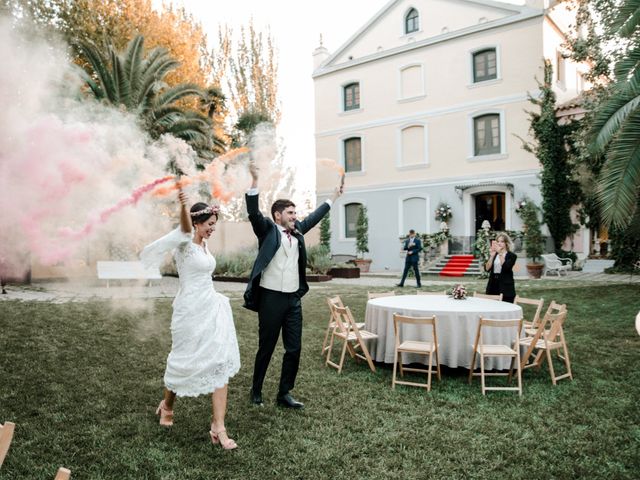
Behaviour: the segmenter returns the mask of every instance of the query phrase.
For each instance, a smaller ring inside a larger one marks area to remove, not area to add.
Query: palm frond
[[[609,146],[607,160],[603,168],[599,181],[598,199],[601,209],[602,218],[605,223],[623,227],[627,226],[638,201],[640,178],[640,112],[634,112],[627,120]]]
[[[104,94],[102,98],[107,98],[111,103],[115,103],[116,99],[115,95],[113,79],[107,65],[107,61],[98,48],[94,44],[87,40],[83,41],[78,41],[77,46],[79,50],[91,66],[101,85],[103,94]]]
[[[124,69],[126,73],[130,87],[132,101],[137,103],[139,90],[141,83],[141,64],[143,59],[144,39],[143,35],[138,35],[129,42],[124,57],[125,58]]]
[[[127,109],[131,109],[131,97],[130,86],[122,64],[122,60],[113,49],[111,52],[111,60],[112,74],[116,88],[118,101],[116,105],[124,105]]]
[[[640,47],[635,47],[630,50],[626,56],[617,62],[614,68],[614,72],[615,76],[618,81],[625,80],[630,74],[635,75],[637,71],[640,64]]]
[[[601,108],[594,120],[592,128],[595,138],[592,144],[592,151],[596,152],[602,152],[617,133],[620,127],[633,112],[637,111],[640,104],[640,95],[631,97],[628,85],[621,85],[608,101]]]
[[[640,0],[626,0],[620,7],[617,15],[612,25],[614,28],[618,29],[619,34],[624,37],[630,37],[636,30],[640,24]]]
[[[206,98],[205,92],[198,86],[194,84],[181,84],[170,88],[157,95],[154,102],[157,106],[161,106],[170,104],[187,97],[192,96],[196,96],[202,98]]]

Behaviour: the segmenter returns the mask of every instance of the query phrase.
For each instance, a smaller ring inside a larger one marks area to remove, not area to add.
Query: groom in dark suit
[[[301,409],[305,406],[289,393],[294,387],[301,354],[302,319],[301,297],[309,290],[305,275],[307,258],[303,235],[316,225],[329,211],[332,204],[342,192],[342,186],[336,188],[333,198],[324,202],[301,222],[297,220],[295,206],[290,200],[276,200],[270,209],[273,220],[264,217],[259,210],[257,185],[258,175],[255,164],[250,164],[252,185],[246,196],[247,210],[253,230],[258,239],[259,251],[253,266],[244,296],[244,307],[258,312],[259,328],[259,344],[255,359],[253,380],[250,398],[253,404],[263,406],[262,387],[267,369],[281,330],[285,353],[283,359],[277,402],[281,407]]]
[[[422,244],[420,238],[417,237],[415,230],[411,229],[409,232],[409,236],[404,242],[403,249],[407,251],[404,269],[401,281],[395,286],[403,287],[410,268],[413,268],[417,284],[417,288],[421,288],[421,281],[419,269],[419,254],[422,249]]]

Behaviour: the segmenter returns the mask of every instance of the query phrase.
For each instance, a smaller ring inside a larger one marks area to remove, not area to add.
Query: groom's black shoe
[[[255,393],[253,389],[250,392],[250,399],[251,403],[257,406],[263,406],[264,404],[261,392],[256,392]]]
[[[296,409],[304,409],[304,404],[294,399],[288,392],[287,394],[282,395],[278,395],[277,400],[277,405],[282,407]]]

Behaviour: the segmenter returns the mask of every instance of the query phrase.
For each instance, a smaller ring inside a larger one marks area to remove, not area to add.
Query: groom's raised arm
[[[312,228],[328,213],[332,205],[343,192],[344,184],[341,182],[339,186],[334,191],[334,193],[331,199],[327,199],[302,221],[300,223],[298,229],[304,234],[308,232]]]
[[[259,209],[258,177],[257,166],[252,161],[249,165],[249,170],[252,177],[252,184],[245,196],[248,216],[254,232],[259,238],[269,227],[269,222],[262,214]]]

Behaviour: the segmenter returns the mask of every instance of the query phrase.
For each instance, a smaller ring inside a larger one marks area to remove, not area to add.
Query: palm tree
[[[620,37],[630,39],[630,48],[624,57],[618,61],[615,67],[615,82],[610,86],[608,97],[599,105],[595,115],[591,133],[593,137],[592,148],[595,153],[607,155],[598,183],[598,198],[604,223],[622,228],[628,226],[639,213],[638,204],[640,200],[640,45],[637,39],[637,33],[640,22],[640,0],[625,0],[613,25]]]
[[[143,55],[144,37],[140,35],[130,41],[123,53],[118,53],[110,46],[106,55],[92,43],[85,41],[77,42],[79,50],[89,63],[93,71],[91,76],[85,72],[84,79],[96,99],[109,103],[116,107],[137,115],[143,128],[155,139],[164,134],[170,134],[185,141],[202,157],[208,159],[212,158],[219,145],[225,145],[222,139],[214,138],[211,119],[197,111],[188,109],[178,104],[179,101],[193,96],[206,100],[208,94],[195,84],[180,84],[170,87],[163,81],[166,75],[178,66],[178,62],[170,56],[167,50],[161,47],[157,47]]]

